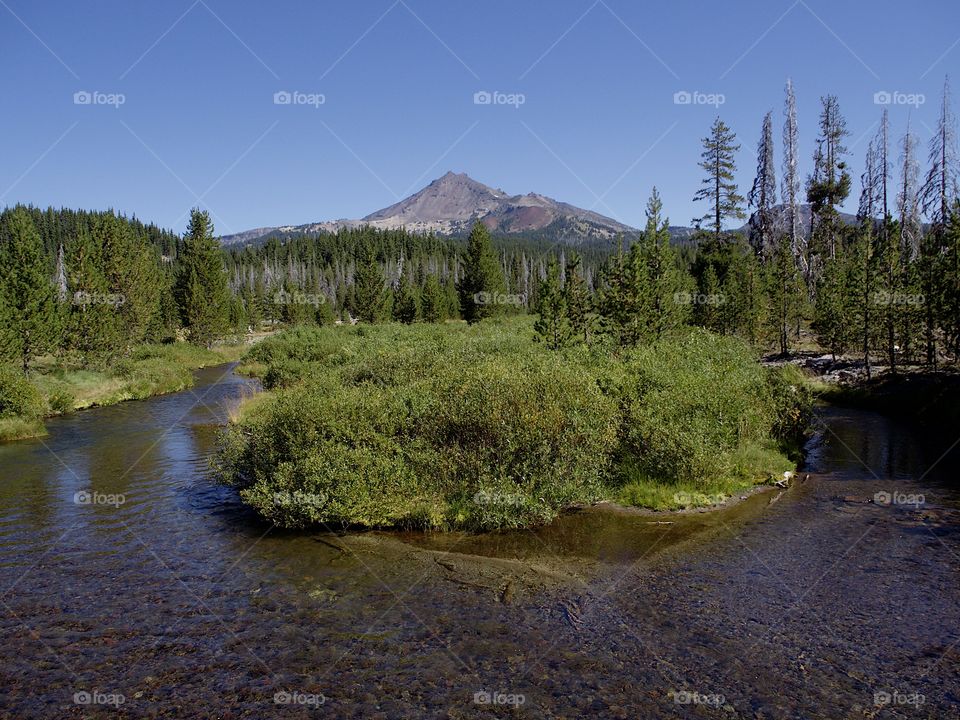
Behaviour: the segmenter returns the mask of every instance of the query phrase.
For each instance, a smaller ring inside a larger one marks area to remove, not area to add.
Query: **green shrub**
[[[310,380],[278,394],[231,432],[220,457],[226,477],[241,488],[242,497],[273,521],[298,527],[313,522],[372,525],[447,526],[480,528],[516,527],[549,520],[569,504],[599,498],[617,436],[616,402],[602,393],[588,370],[533,346],[504,353],[473,329],[462,332],[431,329],[366,328],[366,337],[347,331],[339,348],[329,341],[324,330],[308,332],[330,350],[312,367],[326,369],[325,379]],[[309,365],[301,359],[320,355],[298,348],[305,334],[281,339],[257,356],[278,359],[266,372],[265,384],[278,387]]]
[[[706,496],[757,482],[787,463],[777,448],[778,437],[793,428],[798,398],[789,379],[761,368],[746,343],[694,330],[616,358],[607,351],[576,348],[550,353],[533,342],[530,318],[514,318],[497,323],[292,329],[265,340],[246,355],[249,366],[263,369],[264,386],[276,390],[251,406],[225,434],[218,460],[222,479],[238,487],[243,500],[281,526],[300,527],[315,524],[485,529],[520,527],[546,522],[567,506],[607,497],[662,504],[673,486]]]
[[[735,453],[741,445],[769,438],[776,416],[765,369],[758,364],[747,345],[733,338],[717,336],[701,330],[692,330],[680,337],[663,341],[632,352],[624,361],[625,376],[619,388],[624,424],[621,435],[621,456],[632,473],[647,477],[705,487],[736,472]]]
[[[36,418],[43,414],[44,402],[41,394],[19,369],[8,365],[0,365],[0,418],[11,418],[15,417]]]
[[[284,359],[269,365],[262,379],[263,387],[268,390],[289,387],[310,376],[310,364],[300,361]]]
[[[58,414],[69,412],[74,409],[76,398],[72,393],[64,389],[57,391],[48,397],[47,402],[52,412]]]

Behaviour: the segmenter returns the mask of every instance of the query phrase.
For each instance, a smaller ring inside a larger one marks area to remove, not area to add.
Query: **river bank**
[[[221,344],[209,349],[180,342],[160,345],[145,345],[133,349],[129,355],[98,369],[79,367],[59,359],[47,357],[34,364],[29,375],[25,377],[16,369],[5,369],[0,375],[0,442],[46,436],[45,419],[83,409],[107,406],[130,400],[140,400],[158,395],[177,392],[191,387],[194,381],[193,370],[237,361],[249,347],[246,342]]]

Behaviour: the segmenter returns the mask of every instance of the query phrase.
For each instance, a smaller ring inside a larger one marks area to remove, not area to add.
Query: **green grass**
[[[141,399],[185,389],[193,384],[192,370],[237,360],[249,347],[242,344],[226,344],[209,350],[184,343],[142,345],[133,349],[129,355],[106,367],[95,369],[77,367],[68,360],[48,357],[36,362],[26,381],[18,369],[3,365],[0,375],[0,441],[26,438],[46,434],[42,418],[91,407],[111,405],[128,400]],[[4,398],[18,398],[8,411],[4,411]],[[31,394],[29,404],[23,400],[24,383]]]
[[[2,442],[39,437],[45,436],[47,432],[42,420],[43,419],[37,418],[13,417],[11,418],[0,418],[0,442]]]
[[[795,465],[787,456],[805,427],[808,396],[789,370],[766,370],[742,342],[694,329],[619,356],[602,347],[551,352],[534,342],[531,318],[517,317],[477,324],[296,328],[254,346],[242,361],[247,371],[262,378],[270,393],[241,408],[224,438],[218,462],[222,479],[238,488],[242,499],[267,518],[283,526],[300,527],[318,524],[482,529],[524,527],[549,521],[567,506],[607,499],[658,509],[676,508],[687,494],[692,505],[766,481]]]
[[[722,504],[735,495],[780,478],[785,471],[794,470],[795,465],[782,448],[775,445],[764,446],[756,443],[745,443],[733,453],[732,473],[725,476],[705,479],[701,482],[678,481],[668,482],[647,476],[628,466],[621,465],[620,470],[625,479],[610,498],[619,504],[661,511],[671,511],[707,507]]]

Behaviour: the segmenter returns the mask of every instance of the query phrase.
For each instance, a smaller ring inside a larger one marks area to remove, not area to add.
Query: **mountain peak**
[[[296,227],[302,232],[332,232],[339,228],[366,225],[382,229],[404,228],[413,232],[431,232],[444,235],[467,233],[476,221],[481,221],[492,231],[503,234],[540,232],[547,229],[573,242],[598,239],[607,240],[622,232],[631,232],[632,228],[600,214],[557,201],[538,193],[512,195],[471,178],[468,174],[449,170],[420,190],[396,203],[357,220],[317,223]]]

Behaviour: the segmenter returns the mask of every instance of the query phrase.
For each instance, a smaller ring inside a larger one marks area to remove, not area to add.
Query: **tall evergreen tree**
[[[99,355],[117,342],[118,318],[113,309],[117,300],[111,297],[103,271],[100,249],[85,226],[80,226],[66,247],[69,308],[65,341],[67,347],[80,353],[82,365],[87,366]]]
[[[546,276],[540,284],[537,308],[538,317],[534,325],[538,340],[543,341],[549,349],[557,350],[567,344],[571,335],[571,329],[563,290],[560,279],[559,266],[555,257],[551,257],[548,262]]]
[[[797,265],[795,255],[789,234],[784,234],[778,243],[773,257],[767,268],[768,295],[771,309],[769,317],[781,354],[786,355],[790,349],[790,339],[791,329],[795,327],[801,312],[805,290],[805,283],[801,269]]]
[[[590,293],[582,274],[582,264],[580,256],[572,252],[566,263],[564,291],[564,300],[572,334],[589,346],[594,322],[592,311]]]
[[[465,261],[464,273],[458,288],[461,312],[469,324],[500,313],[501,309],[496,300],[496,295],[504,292],[504,278],[486,226],[478,220],[472,228],[469,238]]]
[[[379,321],[384,313],[387,297],[384,274],[377,260],[373,247],[367,242],[358,251],[357,264],[354,279],[354,308],[358,318],[364,323],[374,323]]]
[[[196,208],[191,211],[191,217],[181,250],[175,295],[183,325],[188,331],[192,342],[208,346],[226,331],[229,323],[229,293],[221,250],[213,234],[213,225],[207,212]]]
[[[942,292],[939,304],[941,311],[940,315],[945,339],[945,343],[955,362],[960,360],[960,200],[954,200],[950,220],[943,233],[944,251],[939,269],[942,280],[940,287]]]
[[[807,183],[807,199],[811,205],[812,221],[811,238],[815,245],[813,251],[822,263],[825,258],[833,258],[836,254],[838,239],[841,231],[837,207],[843,203],[849,194],[851,186],[851,180],[844,158],[849,152],[843,143],[845,137],[849,135],[845,120],[841,114],[836,96],[829,95],[821,98],[820,132],[814,156],[814,170]]]
[[[742,207],[744,198],[738,194],[734,175],[736,171],[735,154],[741,147],[735,143],[736,136],[719,117],[714,121],[710,135],[702,140],[704,148],[699,165],[708,175],[703,179],[701,188],[694,196],[694,201],[707,200],[710,204],[710,211],[694,222],[699,226],[706,221],[717,240],[721,235],[723,221],[728,218],[742,219],[746,216]]]
[[[437,323],[443,321],[446,315],[445,300],[444,294],[439,281],[436,275],[431,273],[425,278],[422,294],[422,312],[424,321],[431,323]]]
[[[166,278],[160,269],[158,252],[136,235],[130,224],[110,212],[99,217],[93,223],[93,239],[100,249],[104,273],[111,298],[111,307],[116,317],[119,334],[116,340],[116,349],[122,352],[145,341],[158,339],[162,325],[160,300]],[[225,308],[228,298],[224,284],[224,300]]]
[[[0,231],[0,294],[2,294],[5,317],[0,334],[0,352],[5,357],[18,360],[25,374],[29,371],[29,364],[32,359],[53,349],[56,318],[55,298],[52,268],[44,251],[40,237],[30,216],[24,208],[18,207],[7,218]]]
[[[689,315],[689,305],[677,300],[691,288],[689,279],[680,268],[676,254],[670,243],[669,220],[662,216],[662,201],[655,186],[648,200],[646,208],[646,225],[640,240],[635,246],[639,249],[633,263],[640,263],[641,271],[636,275],[642,279],[639,289],[642,299],[640,303],[648,334],[658,339],[672,331],[685,322]]]
[[[393,320],[406,324],[412,324],[418,320],[420,313],[420,302],[419,291],[414,285],[407,272],[400,280],[396,294],[393,309]]]

